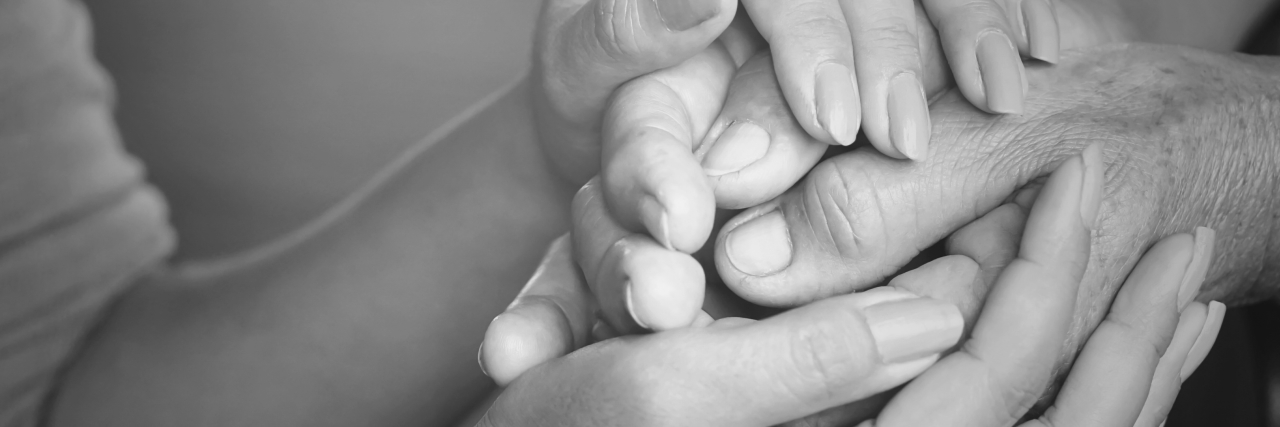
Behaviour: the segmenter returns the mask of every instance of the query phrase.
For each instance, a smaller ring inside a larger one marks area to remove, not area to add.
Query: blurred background
[[[481,0],[86,0],[95,23],[97,56],[115,79],[118,91],[117,120],[128,148],[148,165],[150,179],[166,193],[180,238],[178,258],[188,259],[224,255],[272,239],[316,215],[354,189],[389,160],[477,100],[520,76],[526,70],[538,1]]]

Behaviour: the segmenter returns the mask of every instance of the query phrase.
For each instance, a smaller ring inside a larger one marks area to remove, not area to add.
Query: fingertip
[[[549,360],[562,356],[572,350],[572,340],[568,322],[560,311],[552,305],[540,303],[527,303],[515,307],[494,318],[487,330],[478,355],[481,369],[500,386],[505,386],[528,370]]]
[[[860,98],[854,74],[847,66],[833,62],[828,62],[819,65],[816,70],[814,99],[818,123],[827,133],[835,144],[848,146],[854,143],[861,124],[862,111]]]
[[[888,100],[889,139],[896,154],[884,153],[892,157],[908,159],[914,161],[924,161],[927,155],[928,143],[931,136],[931,121],[924,89],[919,79],[914,73],[902,72],[891,79]],[[887,151],[882,147],[881,152]]]
[[[1180,380],[1185,382],[1195,371],[1208,355],[1218,336],[1224,319],[1226,306],[1218,301],[1211,301],[1207,306],[1205,323],[1196,339],[1187,353],[1187,357],[1180,371]]]
[[[713,228],[716,202],[714,193],[701,165],[694,157],[687,145],[673,140],[666,135],[642,135],[613,154],[602,175],[606,203],[612,216],[627,229],[646,232],[663,246],[687,253],[697,252],[708,239]]]
[[[1053,4],[1048,0],[1022,0],[1021,5],[1022,16],[1028,39],[1030,57],[1052,64],[1058,62],[1059,58],[1060,41],[1059,26]]]
[[[1004,31],[992,28],[979,32],[976,49],[978,66],[988,111],[1000,114],[1022,114],[1027,86],[1024,66],[1013,42]]]
[[[686,327],[693,324],[701,312],[705,286],[705,277],[700,264],[689,255],[665,250],[637,251],[625,261],[623,266],[629,279],[625,291],[625,305],[632,319],[643,328],[653,331],[661,331]]]

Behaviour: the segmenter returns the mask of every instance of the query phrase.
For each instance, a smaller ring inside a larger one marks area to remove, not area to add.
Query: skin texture
[[[1275,60],[1165,46],[1118,45],[1066,53],[1059,65],[1029,70],[1033,95],[1024,116],[994,118],[982,115],[951,93],[934,103],[936,143],[928,161],[909,164],[891,161],[863,149],[831,158],[818,166],[801,184],[777,201],[789,222],[797,259],[781,274],[769,277],[735,275],[724,254],[724,230],[717,246],[717,268],[732,290],[752,301],[774,305],[790,305],[873,286],[936,241],[994,207],[1086,144],[1099,143],[1105,150],[1107,184],[1091,264],[1082,286],[1069,340],[1073,348],[1091,333],[1139,254],[1158,238],[1202,224],[1219,230],[1218,250],[1201,296],[1241,304],[1276,294],[1275,282],[1258,280],[1279,262],[1267,247],[1274,226],[1277,156],[1274,102]],[[1058,359],[1061,373],[1075,356],[1068,350]],[[1030,389],[1023,392],[1038,396],[1042,390]]]
[[[681,330],[606,340],[559,358],[582,342],[585,331],[579,326],[595,317],[579,306],[590,300],[585,281],[570,262],[568,238],[554,244],[520,299],[489,327],[481,364],[505,379],[517,377],[476,425],[488,427],[511,425],[770,425],[843,400],[858,399],[915,374],[921,365],[904,372],[866,360],[870,337],[863,330],[866,301],[897,295],[922,295],[970,309],[981,296],[964,294],[962,284],[973,279],[993,285],[992,302],[974,323],[974,338],[904,389],[914,398],[895,398],[876,425],[936,425],[941,421],[979,425],[1010,425],[1031,403],[1006,412],[966,414],[968,399],[983,382],[964,379],[987,372],[1019,373],[1049,381],[1052,361],[1062,345],[1091,238],[1087,225],[1097,212],[1082,194],[1102,191],[1098,158],[1092,161],[1068,160],[1044,187],[997,209],[958,231],[948,242],[949,255],[896,277],[888,286],[873,291],[835,297],[757,322],[732,316]],[[1048,412],[1028,426],[1096,424],[1153,426],[1163,419],[1176,391],[1179,371],[1199,334],[1212,343],[1221,310],[1210,316],[1202,304],[1178,305],[1184,279],[1192,270],[1193,237],[1182,233],[1162,240],[1143,258],[1068,379],[1067,387]],[[874,415],[884,403],[883,395],[823,411],[785,425],[851,425]],[[930,391],[947,390],[943,401],[930,401]],[[538,331],[538,341],[522,341],[532,331]],[[1211,244],[1212,233],[1197,233]],[[1026,205],[1038,198],[1029,215]],[[727,347],[733,355],[717,353]]]
[[[473,365],[482,330],[528,275],[548,241],[567,230],[569,194],[542,159],[532,112],[546,108],[522,86],[466,118],[464,125],[432,138],[394,172],[323,219],[269,249],[245,255],[227,264],[164,272],[147,277],[107,315],[71,366],[49,410],[51,425],[353,425],[437,425],[448,422],[493,387]],[[1220,75],[1219,83],[1191,77],[1189,81],[1226,94],[1245,84],[1248,96],[1257,96],[1265,84],[1226,80],[1260,77],[1246,72]],[[1219,228],[1222,238],[1263,234],[1261,226],[1229,232]],[[1232,56],[1218,63],[1225,68],[1252,61]],[[1252,111],[1228,110],[1247,124]],[[1254,155],[1232,161],[1248,165],[1266,157]],[[1207,138],[1222,135],[1220,127],[1211,125]],[[1267,133],[1253,128],[1241,137]],[[590,73],[589,61],[578,64]],[[1226,29],[1243,27],[1234,21]]]

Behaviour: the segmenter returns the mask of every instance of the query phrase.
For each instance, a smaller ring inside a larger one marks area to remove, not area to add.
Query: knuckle
[[[919,63],[919,43],[916,35],[909,23],[901,22],[896,22],[892,19],[886,19],[885,23],[871,27],[859,33],[855,39],[857,44],[875,52],[873,56],[878,59],[887,56],[892,60],[899,61],[910,60],[917,64]],[[919,68],[918,64],[911,68]]]
[[[828,39],[832,38],[848,40],[849,36],[849,27],[847,22],[839,11],[832,8],[824,2],[809,2],[793,8],[781,18],[785,24],[781,27],[787,32],[791,33],[791,37],[798,39]]]
[[[943,13],[944,19],[951,21],[975,23],[976,22],[1003,25],[1007,23],[1007,16],[1002,6],[993,0],[967,0],[959,3],[951,13]],[[982,28],[982,26],[977,26],[974,28]]]
[[[861,361],[869,359],[862,357],[850,357],[858,354],[858,347],[848,339],[849,333],[842,325],[853,325],[858,324],[851,319],[839,324],[832,322],[820,322],[794,332],[788,339],[788,348],[793,372],[782,374],[790,376],[782,381],[790,395],[794,396],[799,402],[825,402],[840,398],[848,387],[866,372],[867,366]]]
[[[853,173],[831,162],[824,162],[812,170],[803,195],[804,217],[814,236],[824,240],[845,260],[858,259],[883,247],[882,229],[883,207],[877,191],[865,175]]]
[[[618,61],[626,61],[641,55],[646,52],[647,42],[647,30],[644,26],[642,17],[639,8],[635,7],[633,0],[599,0],[594,3],[595,25],[595,38],[602,52],[611,59]]]

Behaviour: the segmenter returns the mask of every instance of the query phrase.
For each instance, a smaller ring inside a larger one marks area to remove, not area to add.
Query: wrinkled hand
[[[699,315],[706,275],[690,255],[701,249],[711,233],[716,207],[734,209],[760,205],[794,186],[820,159],[828,145],[808,135],[814,132],[812,114],[797,119],[789,105],[811,105],[811,95],[797,96],[797,87],[808,87],[795,71],[822,59],[849,34],[838,25],[796,26],[807,19],[829,23],[842,20],[828,8],[801,8],[782,14],[765,14],[752,2],[745,9],[763,17],[753,22],[742,12],[718,41],[689,60],[624,83],[608,104],[600,138],[603,165],[600,178],[583,188],[575,201],[574,235],[577,259],[600,303],[604,320],[619,331],[663,330],[687,325]],[[934,95],[951,85],[949,67],[942,53],[970,52],[953,42],[965,32],[953,33],[952,44],[940,43],[926,17],[917,12],[917,49],[904,49],[905,56],[919,55],[924,86]],[[1066,29],[1063,45],[1074,46],[1105,40],[1112,32],[1096,24],[1095,10],[1082,8],[1075,2],[1058,4],[1058,13]],[[666,258],[669,268],[638,272],[633,258]],[[961,7],[939,22],[977,12]],[[766,38],[775,43],[767,47],[755,27],[768,27]],[[889,60],[867,69],[896,69]],[[825,48],[803,52],[804,42]],[[882,105],[866,111],[879,118]],[[894,152],[882,142],[876,145],[881,152]],[[790,60],[775,62],[776,55],[786,55]],[[894,26],[875,29],[893,34]],[[978,8],[992,5],[985,2],[971,6]],[[976,78],[974,72],[958,74]],[[945,1],[930,2],[939,8]],[[787,69],[791,78],[780,77]],[[860,36],[876,38],[871,32]]]
[[[1066,54],[1057,66],[1030,68],[1031,94],[1025,116],[990,117],[972,108],[953,92],[934,103],[934,143],[927,161],[912,163],[891,160],[865,149],[835,156],[818,165],[801,183],[777,199],[744,212],[724,226],[716,242],[715,259],[720,276],[738,294],[761,304],[784,305],[797,304],[872,286],[907,263],[921,251],[1005,201],[1086,144],[1101,144],[1106,162],[1106,186],[1090,268],[1084,279],[1061,366],[1071,362],[1077,347],[1099,323],[1121,281],[1137,261],[1139,254],[1159,237],[1207,223],[1231,238],[1223,239],[1214,277],[1236,282],[1256,272],[1265,251],[1266,234],[1250,231],[1268,228],[1272,188],[1264,176],[1252,175],[1268,169],[1267,157],[1247,144],[1248,138],[1222,138],[1223,124],[1234,122],[1233,111],[1270,90],[1260,85],[1272,83],[1252,63],[1237,58],[1176,47],[1124,45],[1082,50]],[[953,394],[937,389],[913,400],[920,404],[946,406],[958,418],[1002,419],[1035,402],[1044,385],[979,369],[971,383],[987,388],[974,394],[982,401],[958,407]],[[1198,243],[1191,276],[1205,276],[1213,253],[1205,243]],[[1226,286],[1208,290],[1215,298],[1230,294]],[[965,313],[977,313],[983,299],[977,298],[974,307],[960,306]],[[965,291],[981,296],[987,291],[979,284]]]

